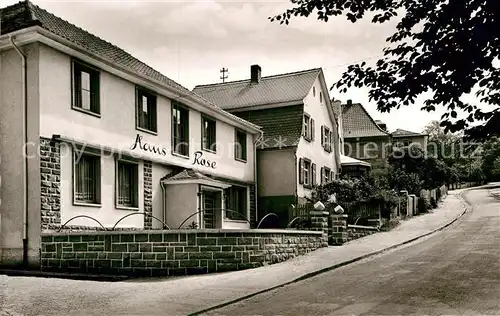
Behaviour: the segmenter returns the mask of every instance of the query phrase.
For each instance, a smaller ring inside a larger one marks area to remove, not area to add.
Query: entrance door
[[[221,213],[221,191],[216,191],[204,190],[203,193],[204,228],[208,229],[215,228],[220,228],[218,223],[220,216],[217,216],[217,214]]]

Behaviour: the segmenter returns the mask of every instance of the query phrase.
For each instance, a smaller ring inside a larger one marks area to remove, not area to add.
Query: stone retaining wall
[[[381,231],[376,227],[365,226],[353,225],[348,225],[347,228],[347,232],[348,238],[347,236],[348,241],[354,240],[360,238],[376,233]]]
[[[217,272],[246,269],[284,261],[320,248],[326,246],[324,232],[320,231],[260,230],[195,230],[191,231],[181,230],[159,231],[150,230],[137,232],[81,232],[47,233],[42,235],[42,271],[65,271],[87,273],[98,273],[128,275],[178,275]]]

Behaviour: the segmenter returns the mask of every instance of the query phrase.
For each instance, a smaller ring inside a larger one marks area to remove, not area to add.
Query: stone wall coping
[[[348,225],[348,228],[361,229],[370,230],[379,231],[379,228],[377,227],[370,226],[354,225]]]
[[[330,213],[327,211],[318,211],[312,210],[314,211],[310,211],[310,215],[327,215]]]
[[[332,217],[346,218],[349,216],[346,214],[337,214],[333,213],[329,215]]]
[[[229,233],[246,234],[244,233],[253,234],[285,234],[283,235],[294,234],[318,236],[323,234],[323,232],[319,231],[298,230],[280,229],[177,229],[175,230],[144,230],[122,231],[90,231],[92,230],[74,231],[48,232],[42,233],[42,236],[63,236],[74,235],[78,236],[83,235],[128,235],[151,234],[192,234],[203,233],[212,234]]]

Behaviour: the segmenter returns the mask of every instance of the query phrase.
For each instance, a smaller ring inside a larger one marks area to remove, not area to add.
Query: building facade
[[[370,164],[373,169],[385,169],[388,165],[388,158],[392,151],[392,138],[390,133],[380,127],[373,119],[362,105],[348,100],[346,104],[342,104],[342,125],[344,145],[344,155]]]
[[[75,229],[96,229],[100,227],[126,229],[142,229],[190,227],[207,228],[248,228],[256,220],[255,199],[256,161],[255,144],[260,134],[260,127],[227,112],[171,80],[117,47],[51,14],[27,1],[1,9],[0,62],[0,175],[2,180],[0,209],[1,219],[0,235],[2,264],[21,262],[38,262],[41,230],[53,230],[68,222],[67,227]]]
[[[305,203],[311,195],[314,186],[337,178],[340,171],[340,160],[338,123],[329,96],[322,69],[314,69],[292,73],[261,77],[261,66],[253,65],[250,70],[250,79],[219,84],[203,85],[194,88],[194,92],[213,102],[235,115],[262,127],[263,137],[257,144],[258,187],[257,191],[259,220],[269,213],[277,213],[281,225],[285,226],[291,219],[289,213],[291,205]]]
[[[401,129],[398,129],[391,133],[394,148],[395,147],[401,148],[406,147],[413,147],[421,149],[425,153],[427,152],[428,142],[428,134],[418,133]]]

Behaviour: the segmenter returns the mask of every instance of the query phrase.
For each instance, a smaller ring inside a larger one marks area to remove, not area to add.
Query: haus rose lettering
[[[143,141],[143,136],[137,134],[136,137],[134,144],[130,146],[131,151],[132,150],[136,150],[134,149],[138,148],[146,152],[150,152],[161,156],[166,156],[168,151],[167,150],[167,149],[161,146],[153,145]]]
[[[211,161],[203,157],[203,153],[200,151],[196,151],[194,154],[193,166],[194,165],[198,165],[213,168],[211,169],[215,169],[216,167],[216,163],[215,161]]]

